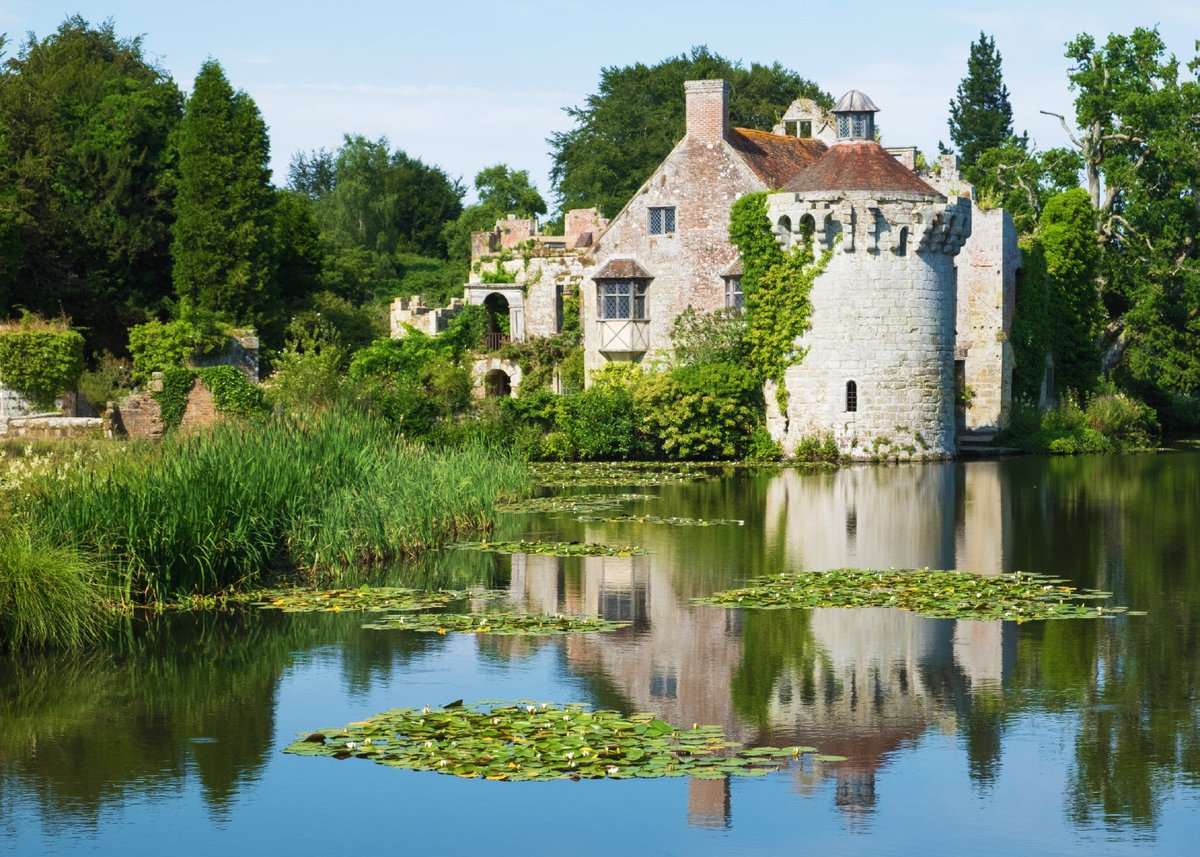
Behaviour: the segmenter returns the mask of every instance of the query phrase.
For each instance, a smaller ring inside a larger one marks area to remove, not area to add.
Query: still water
[[[642,544],[647,556],[575,558],[450,553],[415,572],[428,585],[499,587],[521,610],[595,614],[632,623],[617,633],[554,638],[442,636],[362,629],[360,615],[260,613],[173,616],[127,632],[114,646],[86,657],[0,660],[0,854],[386,854],[433,849],[438,853],[887,854],[1197,854],[1200,833],[1200,453],[1151,456],[858,467],[817,471],[731,472],[697,483],[635,489],[651,495],[622,511],[745,522],[705,528],[576,520],[572,515],[507,515],[500,536]],[[725,781],[651,780],[501,783],[403,771],[361,761],[288,756],[279,751],[300,732],[344,724],[391,708],[442,704],[458,698],[581,701],[624,711],[652,710],[676,724],[715,723],[746,745],[810,744],[847,762],[797,764],[774,775]],[[1113,600],[1148,616],[1024,624],[929,619],[896,610],[727,611],[690,602],[764,572],[841,566],[954,568],[988,574],[1017,570],[1054,574],[1114,594]]]

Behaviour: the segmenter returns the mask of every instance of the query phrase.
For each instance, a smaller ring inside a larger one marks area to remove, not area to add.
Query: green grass
[[[105,634],[112,604],[92,563],[71,547],[52,544],[31,534],[27,528],[0,520],[0,649],[29,649],[53,646],[75,648],[94,642]]]
[[[96,555],[112,571],[125,599],[151,602],[222,591],[261,583],[269,572],[289,572],[331,581],[350,569],[415,555],[446,542],[488,530],[493,522],[495,504],[527,495],[531,486],[524,462],[506,450],[476,446],[439,450],[405,442],[386,423],[359,413],[328,412],[303,418],[277,419],[259,426],[224,423],[209,432],[171,438],[159,446],[131,447],[128,455],[114,456],[55,480],[33,480],[16,512],[51,542],[71,544]]]

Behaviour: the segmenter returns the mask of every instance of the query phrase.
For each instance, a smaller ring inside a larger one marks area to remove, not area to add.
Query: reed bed
[[[69,474],[66,478],[32,484],[20,513],[51,542],[70,544],[95,554],[112,571],[124,599],[149,602],[224,591],[260,582],[269,572],[289,572],[332,581],[349,568],[393,561],[490,528],[496,504],[526,495],[531,487],[525,463],[510,450],[475,446],[439,450],[405,442],[384,422],[360,413],[327,412],[302,418],[281,418],[255,426],[228,423],[202,434],[180,436]]]

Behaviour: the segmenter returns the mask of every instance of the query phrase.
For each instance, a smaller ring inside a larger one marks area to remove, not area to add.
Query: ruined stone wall
[[[1011,410],[1013,353],[1010,337],[1015,305],[1016,272],[1021,260],[1016,229],[1008,213],[1000,209],[984,211],[973,205],[971,235],[958,259],[958,287],[956,358],[964,361],[965,384],[975,394],[966,413],[966,428],[971,429],[998,429],[1007,427]]]
[[[111,419],[113,433],[136,439],[158,440],[163,436],[164,430],[160,407],[152,392],[144,392],[129,396],[113,405]],[[190,389],[179,429],[189,431],[212,426],[221,420],[222,416],[216,408],[211,391],[197,378]]]
[[[953,259],[971,228],[968,201],[897,195],[884,199],[862,192],[828,196],[782,193],[769,196],[768,209],[772,223],[786,217],[796,231],[808,216],[813,218],[819,245],[837,245],[825,273],[813,284],[811,328],[797,343],[808,351],[801,363],[787,369],[788,411],[780,415],[773,395],[768,396],[768,428],[789,454],[803,438],[832,434],[843,454],[856,459],[926,459],[951,457],[955,452],[954,398],[955,274]],[[856,411],[847,410],[847,382],[856,384]]]
[[[737,257],[737,250],[728,240],[729,211],[734,201],[745,193],[762,189],[762,184],[736,152],[724,141],[707,142],[688,133],[612,223],[599,241],[593,274],[613,259],[632,258],[653,277],[646,291],[646,353],[634,355],[634,359],[652,360],[671,349],[670,332],[675,318],[690,305],[702,313],[724,308],[725,283],[720,275]],[[589,275],[581,299],[585,352],[585,369],[589,376],[612,360],[629,360],[629,355],[602,354],[597,285]],[[649,234],[649,208],[675,206],[676,232],[669,234]]]
[[[26,417],[34,414],[35,410],[28,400],[16,391],[0,383],[0,421],[7,419]],[[55,400],[54,411],[63,416],[74,417],[77,412],[77,397],[75,392],[65,392]]]

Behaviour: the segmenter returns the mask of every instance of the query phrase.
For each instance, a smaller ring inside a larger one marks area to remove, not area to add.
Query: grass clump
[[[27,528],[8,522],[0,522],[0,649],[28,649],[52,646],[80,647],[99,640],[106,630],[110,602],[91,563],[76,550],[35,537]]]
[[[523,461],[504,450],[476,446],[439,450],[403,441],[384,421],[360,413],[330,411],[302,418],[278,418],[259,425],[223,424],[206,433],[170,438],[161,445],[130,448],[130,454],[66,474],[65,479],[32,481],[18,513],[53,543],[71,544],[98,556],[114,573],[126,600],[162,601],[253,585],[273,571],[334,580],[351,567],[394,561],[491,528],[495,504],[527,495],[531,483]]]

